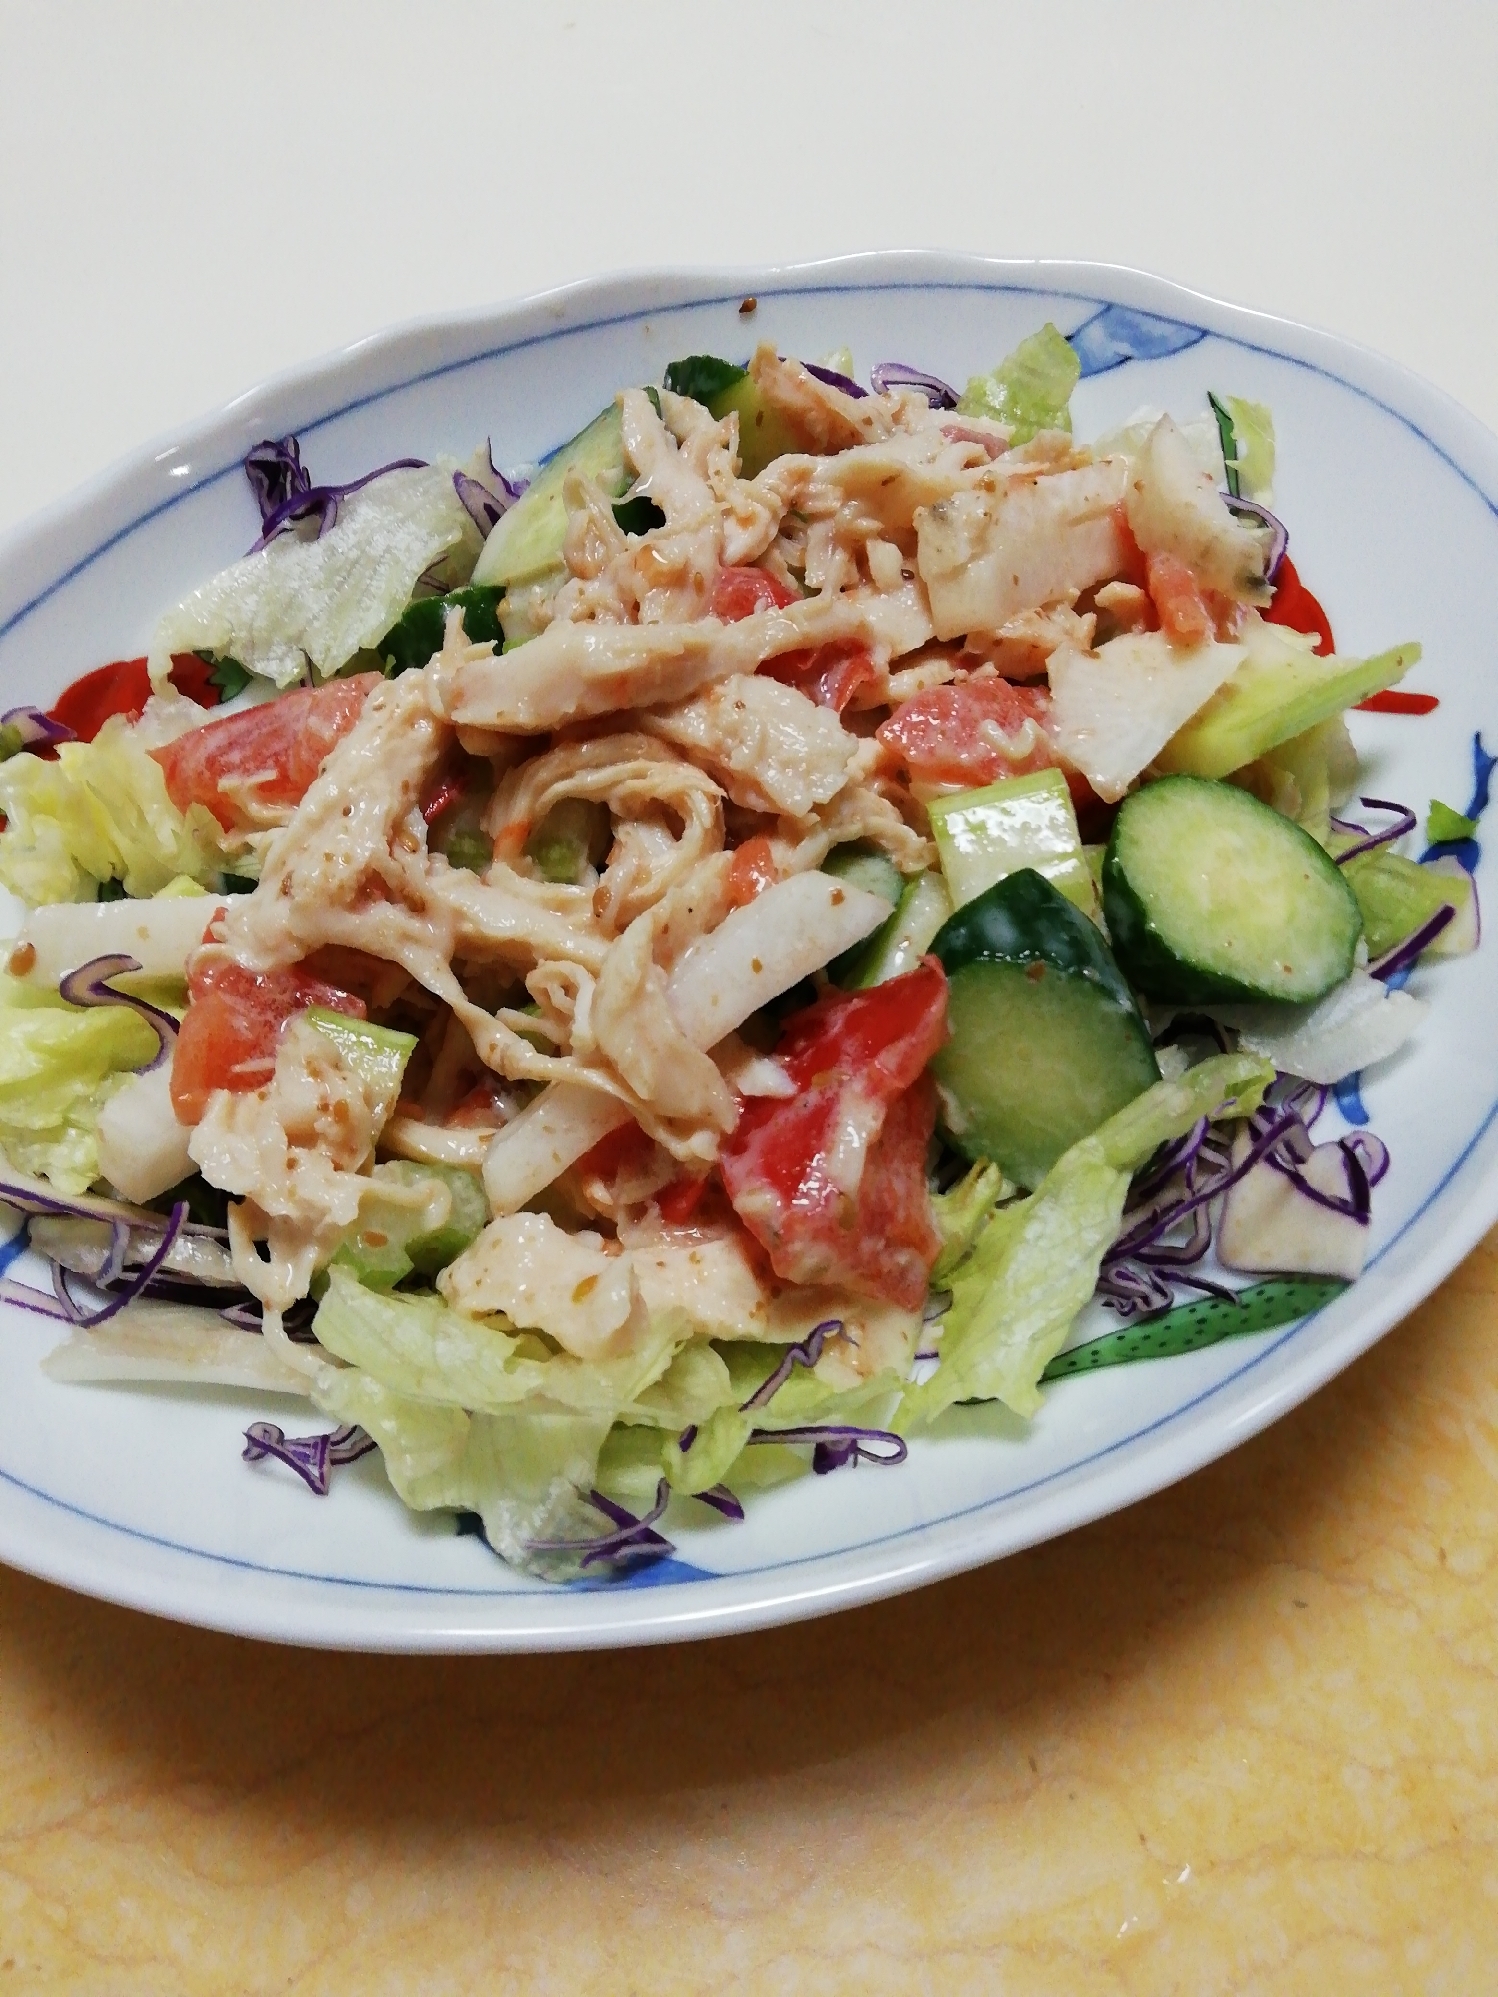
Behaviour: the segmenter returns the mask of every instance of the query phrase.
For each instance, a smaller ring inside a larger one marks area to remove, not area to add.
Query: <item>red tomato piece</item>
[[[1061,760],[1042,732],[1052,698],[1045,686],[1018,686],[1000,678],[969,679],[923,692],[902,703],[877,730],[877,738],[902,762],[913,781],[971,786],[1059,765]]]
[[[113,662],[80,677],[64,690],[50,711],[50,717],[68,727],[79,741],[93,741],[106,721],[117,713],[134,722],[143,711],[152,691],[145,657]],[[194,654],[173,655],[170,679],[178,691],[201,707],[218,705],[222,694],[212,678],[213,668]]]
[[[684,1226],[695,1216],[709,1185],[708,1176],[684,1176],[674,1181],[654,1197],[662,1221],[671,1226]]]
[[[841,713],[862,685],[879,681],[879,673],[868,651],[856,641],[835,641],[812,650],[800,650],[767,660],[760,669],[762,675],[796,687],[818,703]]]
[[[575,1169],[581,1177],[612,1181],[626,1168],[639,1169],[653,1149],[653,1143],[637,1123],[631,1118],[607,1133],[577,1161]]]
[[[244,1093],[272,1080],[280,1035],[288,1020],[315,1005],[363,1019],[368,1013],[363,1001],[312,976],[299,966],[268,973],[255,973],[230,960],[214,963],[189,977],[189,1006],[179,1029],[172,1068],[171,1094],[174,1111],[183,1124],[196,1124],[203,1115],[210,1094],[217,1088]]]
[[[1198,644],[1215,637],[1215,619],[1190,567],[1178,557],[1169,553],[1159,552],[1149,555],[1147,566],[1147,586],[1162,628],[1172,640],[1185,644]]]
[[[929,956],[917,969],[866,992],[831,995],[787,1021],[775,1053],[799,1088],[794,1099],[754,1098],[743,1103],[738,1124],[721,1149],[721,1174],[730,1201],[783,1280],[839,1285],[913,1309],[920,1308],[939,1245],[925,1179],[925,1157],[935,1118],[935,1094],[924,1068],[946,1036],[946,978],[938,962]]]
[[[380,681],[377,674],[362,674],[314,688],[296,689],[267,702],[206,723],[151,753],[162,767],[173,803],[183,812],[194,802],[204,805],[227,830],[247,820],[231,790],[238,788],[253,794],[255,802],[271,806],[294,805],[306,794],[331,749],[356,724],[367,696]]]
[[[755,835],[737,848],[730,866],[728,885],[728,900],[731,907],[746,905],[779,879],[769,838],[763,835]]]
[[[1314,649],[1318,655],[1329,655],[1336,649],[1333,634],[1327,614],[1316,597],[1302,583],[1291,559],[1286,554],[1281,560],[1274,585],[1274,598],[1269,609],[1261,613],[1266,622],[1316,636],[1318,641]]]
[[[710,609],[711,615],[725,622],[735,622],[764,609],[785,607],[798,600],[796,592],[763,569],[747,566],[721,568],[716,579]]]

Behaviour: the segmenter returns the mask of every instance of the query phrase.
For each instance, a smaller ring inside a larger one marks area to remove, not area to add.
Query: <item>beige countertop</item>
[[[1498,1913],[1498,1233],[1411,1319],[1291,1418],[1172,1491],[1030,1553],[906,1598],[806,1626],[690,1647],[582,1656],[445,1660],[317,1655],[198,1633],[90,1602],[0,1569],[0,1992],[319,1992],[674,1993],[990,1990],[1021,1993],[1473,1991],[1487,1986]]]

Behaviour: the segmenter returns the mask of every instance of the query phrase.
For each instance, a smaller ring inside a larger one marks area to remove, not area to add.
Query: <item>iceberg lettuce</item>
[[[959,413],[993,418],[1010,425],[1014,444],[1026,443],[1041,430],[1071,431],[1069,399],[1080,377],[1080,363],[1074,350],[1053,324],[1047,323],[1039,332],[1027,338],[989,374],[971,378],[957,405]]]
[[[444,581],[466,581],[479,552],[481,536],[454,489],[450,467],[434,466],[390,471],[342,501],[336,523],[314,541],[287,534],[237,561],[188,596],[161,620],[152,643],[149,666],[154,684],[161,685],[169,671],[171,654],[195,650],[231,657],[283,688],[302,678],[308,660],[322,679],[332,676],[362,649],[375,647],[407,608],[419,577],[441,561]]]
[[[416,1511],[448,1509],[478,1513],[490,1546],[516,1568],[556,1578],[560,1563],[538,1551],[540,1542],[594,1539],[607,1524],[586,1498],[595,1481],[600,1450],[611,1424],[608,1415],[567,1413],[477,1414],[400,1393],[357,1368],[322,1367],[313,1385],[313,1401],[325,1414],[362,1427],[377,1442],[390,1483],[407,1506]]]
[[[184,878],[199,885],[215,884],[225,861],[218,825],[204,808],[194,804],[185,816],[170,800],[162,771],[122,717],[111,717],[92,742],[62,742],[54,762],[23,753],[0,764],[0,806],[8,825],[0,839],[0,881],[32,906],[93,900],[99,882],[118,880],[130,897],[150,897]]]
[[[0,1146],[12,1164],[33,1175],[44,1176],[65,1195],[81,1194],[99,1175],[97,1122],[105,1102],[132,1072],[151,1060],[159,1049],[158,1035],[139,1014],[122,1005],[76,1009],[55,996],[0,974]]]
[[[996,1210],[978,1233],[971,1249],[948,1277],[953,1299],[943,1321],[940,1362],[931,1378],[904,1391],[900,1427],[930,1421],[958,1400],[997,1399],[1027,1418],[1039,1408],[1039,1375],[1064,1342],[1072,1321],[1092,1296],[1103,1255],[1117,1234],[1132,1175],[1166,1142],[1187,1132],[1201,1117],[1242,1116],[1256,1107],[1274,1074],[1268,1063],[1249,1055],[1226,1055],[1205,1061],[1178,1080],[1159,1082],[1062,1155],[1032,1196]]]

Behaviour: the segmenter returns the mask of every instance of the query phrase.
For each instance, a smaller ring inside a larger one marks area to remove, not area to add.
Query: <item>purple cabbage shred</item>
[[[671,1541],[654,1530],[655,1523],[665,1512],[671,1493],[667,1479],[661,1476],[651,1510],[639,1517],[597,1489],[590,1490],[587,1500],[611,1522],[612,1530],[586,1540],[547,1540],[530,1542],[529,1552],[536,1554],[577,1554],[581,1568],[598,1563],[620,1564],[635,1560],[660,1558],[675,1552]]]
[[[1273,583],[1288,546],[1288,531],[1276,515],[1259,503],[1240,497],[1223,495],[1225,503],[1234,514],[1251,519],[1258,525],[1269,530],[1271,539],[1265,565],[1265,581]]]
[[[786,1382],[797,1365],[813,1369],[820,1359],[826,1337],[843,1329],[840,1320],[828,1319],[818,1324],[802,1342],[787,1347],[779,1364],[755,1392],[741,1405],[740,1412],[749,1412],[764,1406]]]
[[[16,731],[22,748],[55,744],[76,739],[74,731],[32,705],[14,707],[0,715],[0,728],[8,727]]]
[[[1413,965],[1424,950],[1455,918],[1456,911],[1450,903],[1444,903],[1431,917],[1409,936],[1368,966],[1369,976],[1384,981]]]
[[[1366,1226],[1370,1218],[1372,1190],[1390,1169],[1388,1149],[1373,1133],[1359,1129],[1336,1141],[1344,1164],[1345,1192],[1332,1194],[1311,1183],[1304,1170],[1315,1146],[1310,1132],[1331,1097],[1329,1088],[1280,1075],[1261,1108],[1246,1120],[1247,1148],[1235,1162],[1227,1139],[1204,1118],[1183,1137],[1163,1147],[1136,1185],[1119,1234],[1103,1258],[1096,1293],[1100,1301],[1126,1319],[1149,1317],[1173,1307],[1175,1286],[1230,1298],[1233,1290],[1194,1272],[1212,1246],[1211,1204],[1261,1162],[1286,1176],[1305,1199]]]
[[[1364,808],[1392,814],[1395,822],[1381,831],[1369,832],[1366,827],[1332,816],[1330,825],[1340,833],[1356,835],[1355,843],[1334,857],[1339,866],[1359,855],[1397,841],[1414,829],[1417,821],[1415,812],[1399,802],[1363,796],[1359,801]]]
[[[903,1438],[890,1431],[848,1424],[809,1424],[775,1430],[756,1429],[749,1435],[748,1444],[813,1444],[813,1470],[815,1475],[824,1475],[862,1461],[891,1468],[904,1462],[909,1452]]]
[[[140,998],[115,990],[109,981],[122,975],[142,970],[141,962],[126,954],[113,953],[93,958],[65,975],[59,982],[59,995],[68,1002],[81,1007],[116,1006],[133,1010],[156,1033],[158,1044],[154,1057],[138,1072],[149,1073],[157,1069],[169,1058],[176,1044],[179,1023],[172,1015]]]
[[[492,440],[486,440],[487,475],[475,475],[462,469],[453,473],[453,484],[458,497],[479,530],[486,538],[498,520],[521,495],[526,488],[526,481],[509,479],[493,465]]]
[[[875,364],[871,370],[870,378],[873,389],[880,394],[903,388],[914,389],[925,395],[929,405],[934,409],[947,410],[956,408],[959,398],[956,390],[940,378],[902,362],[888,361]]]
[[[356,1461],[378,1446],[362,1427],[344,1424],[332,1431],[310,1436],[288,1437],[277,1424],[257,1420],[245,1432],[244,1461],[255,1462],[269,1456],[289,1466],[317,1496],[327,1496],[333,1468]]]
[[[851,377],[820,365],[807,362],[802,364],[813,377],[855,399],[864,399],[868,392]]]
[[[301,459],[299,442],[294,435],[277,440],[266,439],[252,447],[242,462],[261,514],[262,532],[248,553],[260,552],[277,536],[316,514],[319,518],[314,538],[320,538],[336,521],[340,502],[385,474],[398,469],[425,469],[427,461],[404,457],[382,465],[359,478],[342,484],[314,484]]]

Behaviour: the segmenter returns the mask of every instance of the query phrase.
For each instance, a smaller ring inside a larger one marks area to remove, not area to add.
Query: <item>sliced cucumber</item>
[[[1319,998],[1349,975],[1363,924],[1358,903],[1342,872],[1320,846],[1293,822],[1234,785],[1191,777],[1170,777],[1148,785],[1125,800],[1115,821],[1103,869],[1104,913],[1117,959],[1136,988],[1160,1000],[1186,1005],[1256,998],[1303,1003]]]
[[[1160,1077],[1148,1031],[1107,945],[1093,923],[1033,868],[1009,876],[954,913],[931,944],[948,973],[950,1039],[932,1060],[949,1134],[968,1156],[990,1159],[1023,1187],[1035,1187],[1062,1153],[1155,1083]]]
[[[630,481],[624,454],[621,408],[615,402],[550,458],[519,500],[502,515],[490,533],[474,569],[472,584],[515,588],[536,582],[561,564],[567,522],[562,486],[569,471],[576,467],[586,478],[597,481],[611,498],[622,496]]]
[[[882,850],[863,842],[850,842],[833,849],[822,865],[821,871],[884,898],[893,910],[900,902],[904,888],[904,880],[894,863]]]
[[[407,1061],[417,1045],[416,1036],[326,1008],[312,1007],[305,1013],[306,1020],[332,1042],[386,1115],[397,1100]]]
[[[496,586],[467,586],[444,595],[414,600],[376,647],[388,678],[426,665],[444,644],[447,612],[455,607],[463,611],[465,635],[471,643],[493,642],[497,647],[504,642],[497,609],[504,591]]]
[[[777,457],[808,448],[808,442],[780,413],[769,406],[747,370],[713,356],[699,354],[671,363],[664,372],[665,389],[701,402],[719,422],[731,411],[738,413],[741,476],[752,479]]]
[[[933,834],[953,901],[960,908],[996,882],[1027,867],[1037,871],[1086,914],[1094,913],[1096,900],[1068,786],[1060,770],[1046,769],[931,801],[928,808]]]
[[[869,939],[838,961],[843,970],[832,967],[835,980],[846,989],[866,989],[913,970],[930,949],[934,937],[953,912],[951,898],[941,873],[931,870],[903,883],[899,902],[892,916]]]
[[[852,884],[887,901],[893,913],[898,907],[904,888],[904,879],[889,857],[879,849],[863,842],[852,842],[834,849],[823,863],[822,871]],[[834,983],[849,989],[857,982],[857,974],[877,938],[885,932],[886,923],[870,938],[833,959],[826,969]]]
[[[437,1180],[446,1186],[450,1197],[446,1219],[430,1229],[420,1226],[426,1210],[372,1193],[365,1198],[358,1222],[333,1255],[332,1262],[349,1269],[366,1288],[387,1292],[413,1273],[433,1277],[475,1241],[491,1217],[479,1175],[458,1167],[394,1160],[375,1168],[374,1183],[418,1188]]]

